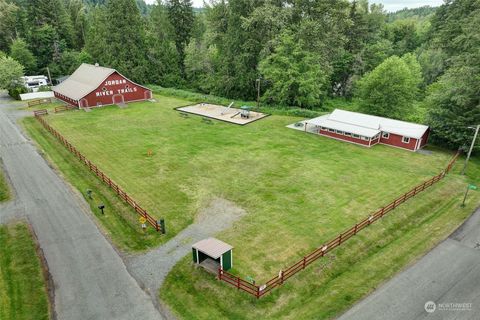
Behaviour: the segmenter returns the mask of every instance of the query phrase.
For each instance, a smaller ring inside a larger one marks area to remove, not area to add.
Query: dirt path
[[[185,229],[164,245],[145,254],[133,257],[127,259],[127,267],[132,274],[150,294],[156,302],[158,299],[158,291],[162,284],[166,276],[176,263],[186,255],[191,253],[191,245],[202,239],[212,236],[221,231],[230,227],[246,213],[244,210],[238,207],[233,203],[226,200],[217,198],[211,201],[211,203],[199,213],[197,221]]]

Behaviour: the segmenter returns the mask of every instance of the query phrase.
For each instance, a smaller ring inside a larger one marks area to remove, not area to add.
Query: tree
[[[60,57],[57,62],[52,62],[49,66],[51,74],[54,77],[61,76],[70,75],[83,63],[93,63],[91,56],[87,52],[83,51],[65,50]]]
[[[60,58],[62,51],[67,47],[65,41],[59,39],[59,37],[57,33],[53,27],[47,24],[43,25],[43,26],[36,28],[32,33],[29,38],[29,43],[33,43],[36,45],[31,46],[33,53],[37,60],[38,69],[42,69],[48,66],[51,62]]]
[[[87,22],[86,19],[86,8],[84,2],[81,0],[67,0],[67,11],[70,17],[70,19],[73,29],[73,47],[77,49],[83,48],[85,41],[85,35]]]
[[[175,45],[174,28],[169,21],[167,11],[164,5],[160,3],[153,7],[148,21],[146,37],[147,46],[147,58],[149,66],[148,73],[148,77],[149,81],[168,87],[180,86],[183,82],[180,67],[180,60],[178,52]]]
[[[25,72],[28,74],[33,74],[37,68],[36,64],[36,60],[32,52],[28,48],[27,43],[21,38],[16,38],[12,43],[10,47],[10,56],[24,66]]]
[[[278,44],[275,48],[273,53],[260,62],[260,71],[266,79],[272,83],[263,96],[268,102],[283,105],[306,107],[313,107],[320,104],[320,98],[326,93],[327,79],[327,75],[318,60],[317,56],[304,49],[301,43],[289,33],[285,33],[280,36]]]
[[[22,65],[11,57],[5,57],[0,57],[0,89],[9,89],[13,87],[17,84],[19,80],[24,74],[24,70]]]
[[[467,127],[480,123],[480,98],[479,94],[480,82],[480,55],[475,56],[463,57],[458,60],[439,80],[430,87],[426,102],[429,109],[427,120],[432,129],[434,141],[445,146],[455,149],[460,147],[466,150],[471,142],[473,131]]]
[[[0,0],[0,50],[4,50],[6,51],[9,47],[16,34],[15,25],[16,19],[16,15],[19,9],[15,4],[8,2],[4,0]]]
[[[95,61],[107,66],[117,69],[118,71],[127,75],[135,81],[140,82],[145,82],[148,78],[146,59],[145,32],[145,26],[135,0],[112,0],[107,2],[106,8],[99,7],[95,11],[92,18],[92,24],[89,30],[87,37],[86,49]]]
[[[28,19],[32,25],[31,30],[36,30],[32,27],[41,27],[45,25],[48,25],[52,27],[58,35],[59,39],[65,41],[66,45],[72,46],[74,37],[73,29],[70,17],[65,9],[64,0],[28,0],[27,5]]]
[[[169,20],[171,25],[175,26],[174,31],[174,39],[176,47],[179,57],[179,65],[183,76],[184,74],[184,69],[185,49],[188,44],[190,40],[195,17],[194,16],[191,0],[166,0],[166,6]]]
[[[480,2],[472,0],[464,0],[460,1],[448,2],[438,10],[433,21],[434,30],[438,32],[432,39],[431,48],[441,48],[442,54],[447,53],[444,63],[446,70],[429,88],[426,101],[428,108],[427,122],[432,126],[433,140],[455,150],[459,147],[466,149],[471,142],[473,131],[467,127],[480,124],[480,53],[478,49],[480,45],[480,31],[478,27],[480,23]]]
[[[357,84],[357,95],[362,101],[361,110],[370,114],[400,119],[405,119],[411,111],[412,105],[416,99],[418,94],[418,89],[421,79],[420,67],[413,55],[409,55],[402,58],[394,56],[388,58],[372,71],[366,74]]]

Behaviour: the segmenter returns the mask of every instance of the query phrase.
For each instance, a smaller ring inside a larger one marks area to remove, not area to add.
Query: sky
[[[370,3],[382,3],[387,11],[391,12],[396,11],[402,9],[406,7],[411,8],[419,7],[427,5],[434,6],[438,6],[442,4],[444,0],[425,0],[421,1],[415,0],[371,0]],[[193,0],[194,7],[202,7],[204,0]],[[153,3],[157,0],[146,0],[147,3]]]

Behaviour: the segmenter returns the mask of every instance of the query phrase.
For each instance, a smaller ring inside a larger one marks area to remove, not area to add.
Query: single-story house
[[[151,90],[128,79],[124,76],[114,69],[84,63],[70,76],[52,89],[56,98],[61,100],[71,105],[81,108],[86,108],[97,107],[115,104],[122,104],[137,101],[147,100],[152,98],[152,94]]]
[[[370,115],[354,112],[337,109],[331,113],[312,119],[305,121],[305,131],[309,127],[308,131],[313,131],[323,136],[356,144],[363,146],[370,147],[379,144],[383,144],[414,151],[418,150],[427,144],[429,133],[429,127],[424,125]]]

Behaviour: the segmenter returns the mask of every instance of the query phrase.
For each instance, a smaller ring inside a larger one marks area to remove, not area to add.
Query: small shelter
[[[200,265],[209,271],[217,273],[219,268],[226,271],[232,268],[233,264],[233,259],[232,246],[224,242],[214,238],[208,238],[195,243],[192,247],[193,263]]]

